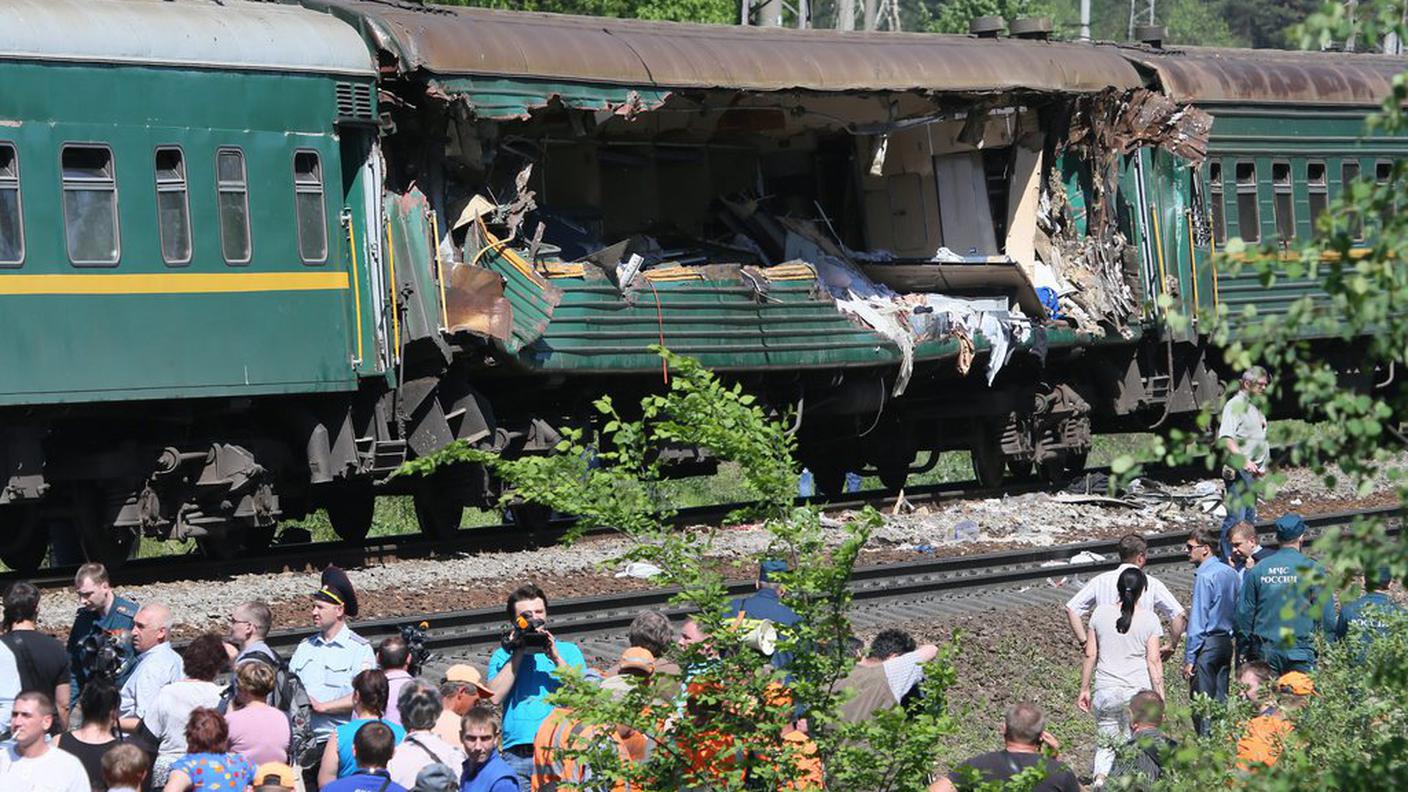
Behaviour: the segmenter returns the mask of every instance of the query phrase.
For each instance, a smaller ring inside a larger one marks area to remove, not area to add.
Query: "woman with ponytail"
[[[1093,773],[1096,783],[1101,782],[1110,772],[1115,754],[1112,747],[1129,739],[1128,703],[1133,696],[1143,690],[1151,690],[1164,698],[1163,671],[1159,645],[1163,630],[1158,617],[1140,602],[1147,587],[1147,578],[1141,569],[1130,566],[1121,572],[1117,581],[1118,604],[1099,605],[1090,618],[1090,639],[1086,642],[1080,694],[1076,705],[1082,712],[1094,712],[1100,744],[1095,753]]]

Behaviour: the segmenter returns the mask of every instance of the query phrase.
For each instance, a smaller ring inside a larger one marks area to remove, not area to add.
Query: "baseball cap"
[[[296,784],[294,771],[288,764],[276,762],[268,762],[257,766],[254,777],[254,785],[257,789],[276,788],[294,789]]]
[[[1289,512],[1278,518],[1274,524],[1278,541],[1288,541],[1298,539],[1305,533],[1307,526],[1303,517],[1297,513]]]
[[[1278,678],[1276,685],[1277,692],[1287,692],[1295,695],[1306,696],[1315,694],[1315,688],[1313,680],[1305,672],[1291,671]]]
[[[483,677],[474,666],[467,664],[454,664],[447,669],[444,676],[444,682],[459,682],[474,686],[480,698],[488,698],[492,696],[492,692],[483,683]]]
[[[630,647],[623,652],[620,658],[618,666],[621,673],[636,673],[646,675],[653,673],[655,665],[655,657],[649,650],[639,647]]]
[[[790,566],[787,561],[780,559],[765,559],[760,563],[759,572],[759,576],[760,580],[767,581],[771,580],[775,575],[790,571]]]

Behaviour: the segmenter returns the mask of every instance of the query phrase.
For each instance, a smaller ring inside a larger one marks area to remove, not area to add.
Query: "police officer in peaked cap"
[[[349,721],[352,710],[352,679],[358,672],[376,667],[373,649],[368,640],[354,632],[347,623],[347,619],[359,613],[356,593],[346,573],[335,566],[329,566],[322,574],[320,586],[312,595],[311,616],[318,632],[300,642],[288,666],[297,675],[307,692],[313,712],[312,725],[318,743],[323,745],[336,727]]]

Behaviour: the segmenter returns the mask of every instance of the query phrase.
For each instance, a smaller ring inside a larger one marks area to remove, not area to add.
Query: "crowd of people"
[[[436,680],[427,679],[407,636],[392,636],[374,645],[348,624],[359,612],[357,595],[345,572],[330,566],[311,595],[311,634],[285,659],[266,641],[274,618],[269,604],[251,600],[232,608],[227,633],[200,635],[178,651],[171,643],[173,612],[160,602],[136,603],[118,596],[103,565],[87,563],[74,578],[80,609],[66,644],[37,630],[40,590],[27,582],[14,583],[4,595],[4,632],[0,639],[0,728],[9,732],[0,749],[0,790],[7,792],[315,792],[550,792],[591,772],[572,748],[603,733],[548,701],[571,668],[619,699],[644,679],[675,680],[675,696],[690,699],[690,668],[680,669],[680,648],[711,640],[700,623],[687,619],[677,634],[666,614],[642,612],[628,630],[629,648],[604,672],[589,668],[581,648],[551,633],[547,592],[528,582],[506,596],[507,632],[484,666],[453,664]],[[1296,710],[1314,695],[1317,637],[1371,641],[1384,630],[1383,614],[1394,610],[1387,573],[1369,571],[1363,598],[1337,605],[1319,564],[1302,553],[1306,521],[1290,513],[1275,521],[1276,549],[1259,547],[1253,507],[1233,504],[1221,529],[1194,529],[1184,547],[1196,571],[1188,606],[1146,570],[1148,543],[1136,533],[1119,540],[1120,566],[1094,577],[1065,603],[1071,632],[1083,655],[1076,708],[1093,716],[1099,742],[1090,772],[1094,785],[1131,772],[1155,779],[1175,743],[1164,733],[1165,663],[1175,657],[1192,695],[1224,702],[1237,686],[1259,708],[1237,745],[1242,767],[1276,763]],[[853,638],[854,670],[834,688],[845,691],[840,718],[857,724],[904,703],[915,693],[939,648],[888,628],[866,645]],[[1007,707],[1001,749],[960,762],[929,788],[941,792],[1007,779],[1039,764],[1046,771],[1036,790],[1080,790],[1076,774],[1061,761],[1041,707],[1023,700]],[[747,637],[785,678],[793,656],[773,650],[776,633],[799,623],[779,580],[788,565],[769,559],[760,565],[756,592],[732,602],[733,623],[754,625]],[[1265,470],[1265,421],[1246,398],[1265,386],[1265,374],[1253,369],[1223,417],[1223,435],[1245,465],[1230,479],[1229,496],[1248,489]],[[804,712],[780,736],[798,749],[796,790],[822,788],[826,764],[809,737]],[[642,762],[653,750],[648,737],[623,725],[607,734],[623,762]],[[723,752],[717,745],[688,746],[705,762]],[[699,714],[693,700],[678,705],[681,718]],[[1210,721],[1199,715],[1192,725],[1207,735]]]

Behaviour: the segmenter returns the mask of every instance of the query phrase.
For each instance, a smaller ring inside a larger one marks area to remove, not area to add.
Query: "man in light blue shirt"
[[[10,720],[15,700],[21,691],[21,686],[17,663],[13,654],[7,646],[0,644],[0,734],[7,734],[10,729]]]
[[[352,710],[352,678],[360,672],[376,667],[373,649],[368,640],[354,632],[347,624],[347,618],[357,615],[358,607],[355,592],[346,574],[334,565],[323,571],[320,588],[313,594],[312,618],[319,632],[303,640],[296,649],[289,663],[290,670],[298,677],[307,693],[313,713],[311,723],[316,741],[323,745],[338,726],[349,722]]]
[[[1196,566],[1183,676],[1190,681],[1190,695],[1204,694],[1219,702],[1226,701],[1233,653],[1234,618],[1238,601],[1239,576],[1236,570],[1216,558],[1221,537],[1210,528],[1199,528],[1191,534],[1185,546],[1191,562]],[[1208,736],[1210,724],[1206,718],[1194,716],[1194,726],[1199,736]]]
[[[586,666],[581,650],[573,643],[556,640],[547,629],[547,597],[537,585],[529,583],[516,588],[507,599],[507,613],[512,625],[501,646],[491,656],[488,668],[488,686],[493,694],[492,700],[503,708],[503,758],[518,775],[522,789],[529,789],[533,768],[533,742],[540,725],[555,708],[544,699],[562,685],[557,672],[569,666],[585,672]]]
[[[137,611],[132,628],[132,647],[137,653],[136,666],[120,689],[119,723],[124,732],[135,732],[144,716],[149,712],[161,690],[167,685],[184,677],[183,659],[169,644],[169,632],[172,621],[171,610],[161,603],[148,603]]]

